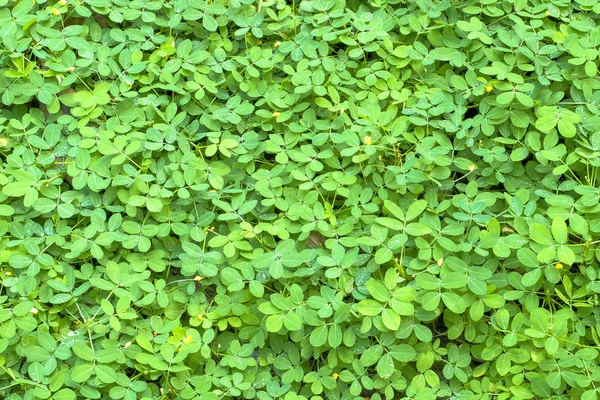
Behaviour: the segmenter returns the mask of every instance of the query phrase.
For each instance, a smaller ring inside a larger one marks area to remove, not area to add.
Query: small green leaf
[[[266,320],[266,327],[267,331],[272,332],[277,332],[281,330],[283,326],[284,320],[284,315],[280,314],[275,314],[277,315],[270,315]]]
[[[392,309],[386,308],[382,311],[381,315],[383,324],[389,329],[393,331],[395,331],[399,329],[400,324],[401,320],[399,315],[394,311]]]
[[[340,346],[341,345],[343,336],[341,327],[337,324],[333,324],[329,329],[328,336],[328,343],[332,348],[336,348]]]
[[[81,364],[74,367],[71,371],[71,379],[76,382],[83,382],[87,380],[94,374],[95,368],[93,364]]]
[[[323,346],[327,341],[328,339],[328,326],[324,325],[314,329],[311,333],[310,338],[310,342],[312,346],[317,347]]]
[[[366,286],[373,298],[379,301],[384,302],[388,301],[390,297],[390,293],[388,289],[379,281],[372,278],[366,282]]]
[[[549,246],[553,245],[554,243],[552,236],[549,231],[547,227],[541,224],[537,223],[530,224],[529,231],[532,239],[537,243]]]
[[[441,296],[444,303],[451,311],[458,314],[463,313],[466,309],[466,305],[462,297],[455,293],[447,292],[443,292]]]
[[[395,365],[394,361],[392,357],[388,352],[382,356],[378,362],[376,367],[377,373],[380,377],[386,379],[392,376],[395,371]]]
[[[363,300],[359,302],[356,306],[357,311],[362,314],[368,316],[372,316],[379,315],[383,310],[383,306],[378,301],[367,299],[368,300]]]

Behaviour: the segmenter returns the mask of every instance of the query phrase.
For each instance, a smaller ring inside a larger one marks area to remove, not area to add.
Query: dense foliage
[[[596,399],[599,394],[600,190],[600,83],[598,72],[600,4],[595,0],[370,0],[130,0],[0,0],[0,281],[0,396],[4,399],[262,399]]]

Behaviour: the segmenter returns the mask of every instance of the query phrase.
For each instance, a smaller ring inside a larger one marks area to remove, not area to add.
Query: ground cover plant
[[[130,0],[0,0],[0,398],[10,400],[49,399],[286,399],[595,399],[599,396],[600,188],[600,85],[598,63],[600,4],[594,0],[370,0]]]

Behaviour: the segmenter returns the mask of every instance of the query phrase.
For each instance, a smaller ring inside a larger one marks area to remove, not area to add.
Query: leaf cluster
[[[409,0],[85,0],[0,0],[0,397],[8,400],[143,399],[424,400],[445,399],[595,399],[599,396],[600,190],[600,84],[598,79],[600,3],[593,0]]]

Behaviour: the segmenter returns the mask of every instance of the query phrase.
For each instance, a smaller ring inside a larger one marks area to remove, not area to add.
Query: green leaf
[[[319,347],[324,345],[327,342],[328,338],[328,326],[324,325],[314,329],[311,333],[310,338],[310,344],[315,347]]]
[[[495,362],[496,370],[497,370],[499,375],[503,376],[507,375],[511,366],[511,361],[508,355],[506,354],[501,354],[497,359]]]
[[[293,312],[288,312],[290,313],[285,313],[283,317],[283,323],[286,329],[290,330],[291,331],[296,331],[301,329],[302,327],[302,321],[300,317],[295,313]]]
[[[431,233],[431,228],[421,223],[411,223],[406,226],[405,232],[409,235],[414,236],[422,236]]]
[[[14,182],[8,184],[3,187],[2,191],[5,195],[9,196],[18,197],[23,196],[30,192],[32,188],[30,184],[25,182]]]
[[[270,264],[269,268],[269,272],[274,279],[278,279],[282,277],[284,273],[284,269],[282,263],[279,261],[277,261]]]
[[[360,357],[360,360],[364,367],[368,367],[377,363],[381,360],[383,352],[383,348],[380,344],[376,344],[369,347],[364,351]]]
[[[556,248],[554,247],[548,247],[539,251],[537,255],[537,259],[542,263],[546,263],[551,262],[554,258],[556,254]]]
[[[437,60],[450,61],[456,59],[460,54],[458,50],[451,48],[441,47],[439,48],[435,48],[430,51],[430,55],[433,59]]]
[[[333,324],[329,329],[328,336],[328,343],[332,348],[336,348],[340,346],[341,345],[343,336],[341,327],[337,324]]]
[[[86,363],[88,364],[81,364],[74,367],[71,371],[71,379],[76,382],[82,382],[86,381],[94,374],[95,368],[93,364]]]
[[[117,380],[117,376],[115,370],[109,366],[105,365],[96,365],[95,369],[95,373],[98,379],[103,382],[106,383],[113,383]]]
[[[71,389],[67,388],[63,388],[52,395],[52,398],[56,400],[73,400],[77,398],[77,396],[75,392]]]
[[[399,315],[394,311],[392,309],[386,308],[382,311],[381,315],[383,324],[389,329],[393,331],[395,331],[399,329],[400,324],[401,320]]]
[[[382,378],[386,379],[392,376],[395,371],[395,365],[394,361],[392,357],[389,353],[385,353],[380,359],[377,364],[376,369],[378,375]]]
[[[544,346],[548,355],[551,355],[556,354],[559,348],[559,340],[554,337],[547,337],[545,341],[545,342]]]
[[[391,201],[386,199],[385,201],[384,199],[384,204],[385,208],[397,218],[401,221],[406,221],[405,218],[404,214],[401,208],[396,204]]]
[[[559,122],[559,120],[556,115],[546,115],[548,116],[544,116],[537,119],[535,125],[536,129],[537,129],[542,132],[549,132],[556,127]]]
[[[363,300],[359,302],[356,306],[356,310],[361,314],[368,316],[372,316],[379,315],[383,310],[383,306],[378,301],[367,299],[368,300]]]
[[[558,122],[558,130],[561,135],[567,138],[571,138],[576,136],[577,131],[575,126],[572,122],[564,120],[565,119],[560,119]]]
[[[535,269],[524,274],[521,283],[526,287],[530,287],[535,285],[539,280],[541,276],[541,271],[539,267]]]
[[[559,246],[557,249],[556,254],[559,260],[560,261],[568,265],[572,265],[576,260],[576,256],[574,252],[570,247],[564,246]]]
[[[539,262],[536,255],[533,251],[528,248],[522,248],[517,251],[517,257],[520,262],[525,266],[531,268],[535,268],[539,267]]]
[[[466,309],[466,305],[462,297],[455,293],[447,292],[443,292],[441,296],[444,303],[451,311],[458,314],[463,313]]]
[[[272,332],[277,332],[281,330],[283,326],[284,320],[284,315],[280,314],[275,314],[277,315],[270,315],[266,320],[266,327],[267,331]]]
[[[508,327],[510,317],[509,313],[506,309],[502,309],[497,311],[494,315],[494,319],[495,321],[501,329],[507,329]]]
[[[440,293],[436,292],[426,292],[421,301],[421,304],[423,308],[427,311],[431,311],[435,310],[438,306],[442,297]]]
[[[9,216],[13,215],[15,211],[13,207],[9,205],[0,205],[0,216]]]
[[[469,315],[473,321],[478,321],[483,317],[485,310],[485,306],[483,301],[482,300],[478,300],[473,303],[469,309]]]
[[[366,286],[370,293],[373,298],[379,301],[384,302],[388,301],[390,297],[390,293],[388,289],[379,281],[372,278],[366,282]]]
[[[427,327],[421,324],[418,324],[414,326],[414,332],[416,336],[420,341],[427,342],[431,342],[431,341],[433,337],[431,330]]]
[[[415,360],[417,353],[413,347],[407,344],[399,344],[389,349],[389,354],[395,359],[401,362],[410,362]]]
[[[592,400],[597,399],[598,391],[595,389],[591,389],[584,392],[581,397],[581,400]]]
[[[568,239],[568,229],[565,221],[561,217],[557,217],[553,219],[552,226],[552,234],[555,240],[560,244],[566,244]]]
[[[541,224],[537,223],[532,223],[529,228],[529,232],[532,240],[540,244],[548,246],[553,246],[554,242],[551,234],[547,227]]]
[[[529,126],[529,117],[527,113],[521,110],[511,110],[510,115],[510,119],[513,124],[517,127],[521,128],[525,128]],[[527,148],[520,148],[521,151],[527,151]],[[520,93],[517,93],[517,99],[519,99]],[[511,155],[511,160],[513,158]],[[518,159],[514,161],[519,161]]]
[[[406,221],[410,221],[416,218],[426,209],[427,205],[427,201],[425,200],[417,200],[410,205],[406,214]],[[410,224],[413,225],[417,225],[415,224]]]
[[[417,285],[423,289],[428,290],[438,290],[441,286],[441,280],[433,275],[427,273],[423,273],[416,276],[416,281]]]
[[[390,249],[386,248],[379,248],[375,254],[375,255],[374,259],[377,264],[384,264],[390,260],[391,260],[393,256],[393,252]]]
[[[500,104],[503,105],[508,104],[513,101],[515,97],[515,93],[516,92],[512,91],[510,92],[502,93],[496,97],[496,101]]]
[[[375,222],[383,226],[391,229],[394,230],[400,231],[404,229],[404,224],[401,222],[393,218],[385,217],[380,217],[375,219]]]
[[[92,361],[94,360],[96,356],[93,350],[85,343],[81,342],[73,345],[73,350],[78,357],[86,361]]]

